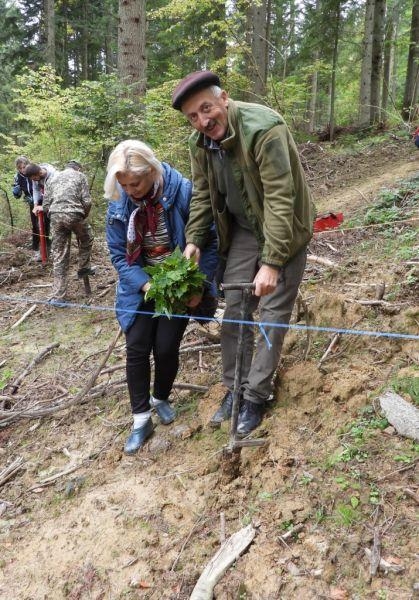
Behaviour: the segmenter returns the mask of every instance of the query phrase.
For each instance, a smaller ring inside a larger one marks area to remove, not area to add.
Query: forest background
[[[178,80],[190,71],[207,68],[219,72],[224,86],[234,98],[266,103],[284,115],[298,141],[339,138],[339,144],[350,146],[366,136],[378,136],[390,128],[407,137],[412,129],[419,92],[419,0],[318,0],[299,2],[292,0],[231,0],[157,0],[152,3],[142,0],[40,0],[16,2],[0,0],[3,25],[0,34],[0,187],[5,200],[10,191],[16,156],[23,154],[36,162],[49,162],[60,168],[69,159],[77,159],[85,165],[96,201],[96,214],[102,214],[102,184],[108,152],[122,139],[139,138],[151,145],[161,160],[168,161],[188,176],[189,170],[186,139],[190,132],[189,124],[170,105],[171,92]],[[9,221],[8,210],[1,210],[0,234],[7,232]],[[14,219],[26,218],[26,211],[22,205]]]

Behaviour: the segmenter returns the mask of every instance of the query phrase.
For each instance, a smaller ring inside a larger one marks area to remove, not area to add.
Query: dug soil
[[[82,283],[76,279],[75,246],[71,271],[70,302],[59,308],[45,302],[51,291],[51,266],[31,261],[27,232],[17,232],[0,243],[0,596],[1,600],[108,599],[186,600],[222,541],[251,524],[255,531],[253,542],[216,583],[213,594],[217,600],[371,599],[405,600],[419,596],[417,507],[419,494],[416,473],[418,444],[397,434],[380,412],[379,395],[396,382],[412,382],[418,377],[419,349],[419,326],[417,267],[411,248],[418,249],[417,226],[410,208],[393,223],[365,225],[364,216],[383,188],[393,189],[402,180],[419,181],[419,154],[410,141],[390,138],[384,143],[337,156],[326,146],[307,144],[300,149],[319,212],[335,211],[344,213],[343,232],[332,231],[314,236],[299,300],[277,372],[274,397],[255,436],[266,441],[264,446],[242,448],[236,472],[227,471],[223,458],[229,439],[228,422],[215,431],[207,424],[224,393],[221,378],[219,325],[190,323],[182,344],[181,365],[172,399],[178,419],[165,428],[154,415],[155,432],[143,450],[130,458],[121,451],[131,425],[125,380],[123,337],[118,337],[113,305],[116,276],[108,259],[103,234],[97,232],[94,251],[97,274],[91,280],[93,295],[86,300]],[[399,393],[410,403],[413,397],[400,384]],[[345,329],[328,348],[335,334],[332,328]],[[28,308],[31,312],[17,325]]]

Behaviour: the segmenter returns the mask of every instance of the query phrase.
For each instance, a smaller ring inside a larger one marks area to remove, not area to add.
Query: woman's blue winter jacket
[[[106,237],[112,263],[118,272],[119,278],[117,285],[115,303],[116,316],[123,331],[126,333],[135,320],[136,313],[140,308],[144,299],[144,293],[140,290],[150,278],[143,268],[144,264],[141,256],[129,267],[126,258],[127,230],[130,215],[136,206],[122,189],[119,200],[110,202],[108,208],[106,219]],[[165,212],[166,223],[172,250],[178,245],[183,252],[185,246],[185,228],[189,215],[189,207],[192,190],[192,184],[175,169],[162,162],[164,189],[159,201]],[[200,269],[207,277],[208,282],[212,282],[217,264],[217,245],[215,231],[213,231],[207,245],[201,254]]]

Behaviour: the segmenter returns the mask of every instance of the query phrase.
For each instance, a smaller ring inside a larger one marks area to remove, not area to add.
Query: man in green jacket
[[[211,223],[215,220],[219,241],[219,252],[226,262],[224,283],[253,282],[255,286],[248,317],[259,307],[260,322],[279,326],[264,325],[254,348],[254,327],[247,327],[244,336],[244,354],[240,389],[241,401],[237,433],[244,437],[260,424],[272,389],[272,380],[278,365],[283,341],[305,267],[307,245],[312,235],[315,212],[295,143],[286,124],[280,115],[266,106],[232,100],[220,86],[219,76],[210,71],[199,71],[190,74],[179,83],[172,94],[172,106],[183,113],[195,130],[189,138],[193,185],[190,216],[186,231],[185,255],[199,260],[200,250],[205,244]],[[231,417],[232,399],[239,324],[230,321],[240,319],[241,291],[225,290],[226,307],[221,335],[224,384],[227,390],[220,407],[210,420],[214,426]]]

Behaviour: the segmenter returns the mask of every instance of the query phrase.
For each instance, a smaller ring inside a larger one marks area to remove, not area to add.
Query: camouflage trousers
[[[53,274],[54,278],[53,295],[56,299],[64,298],[67,290],[69,266],[70,262],[71,236],[73,232],[77,238],[78,248],[78,269],[90,268],[90,260],[92,247],[94,239],[92,228],[81,215],[77,215],[69,213],[51,214],[51,223],[52,239],[51,252],[53,264]]]

